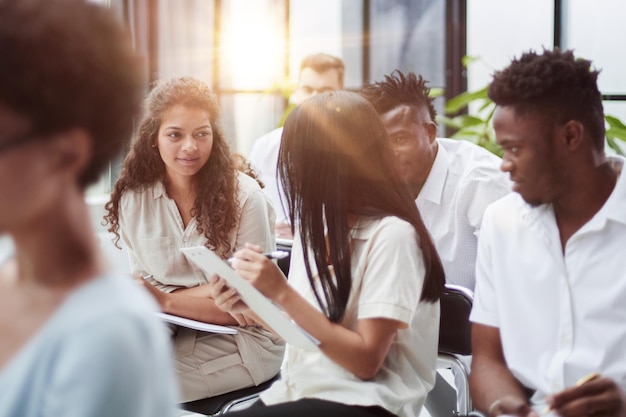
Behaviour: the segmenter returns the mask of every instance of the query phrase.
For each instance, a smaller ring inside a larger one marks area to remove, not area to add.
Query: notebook
[[[189,328],[206,332],[225,334],[237,334],[237,329],[225,326],[207,323],[182,317],[160,312],[156,312],[157,316],[162,320],[166,322]]]

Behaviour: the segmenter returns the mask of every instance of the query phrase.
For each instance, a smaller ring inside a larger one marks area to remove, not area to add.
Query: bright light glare
[[[230,15],[230,20],[223,34],[222,52],[226,62],[226,77],[230,77],[232,81],[232,87],[238,89],[265,89],[284,77],[284,53],[285,43],[282,23],[273,15],[265,2],[247,1],[233,3]]]

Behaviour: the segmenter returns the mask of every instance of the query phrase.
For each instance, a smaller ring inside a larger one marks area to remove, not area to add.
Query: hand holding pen
[[[258,290],[264,295],[271,300],[276,301],[284,291],[290,288],[282,272],[276,264],[270,260],[288,256],[288,252],[277,251],[270,253],[264,253],[259,246],[246,243],[245,248],[240,250],[236,253],[231,264],[239,276],[247,280]]]
[[[599,373],[593,372],[577,381],[576,385],[560,392],[552,395],[547,398],[548,407],[547,411],[553,411],[562,417],[596,416],[600,417],[617,417],[625,415],[626,411],[626,394],[614,380],[603,376]]]

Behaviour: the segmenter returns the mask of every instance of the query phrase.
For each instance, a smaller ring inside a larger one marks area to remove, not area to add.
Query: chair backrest
[[[292,247],[292,241],[287,239],[283,239],[277,238],[276,241],[276,249],[279,250],[288,252],[290,255],[285,258],[277,260],[277,264],[287,278],[289,272],[290,262]]]
[[[469,414],[473,409],[469,391],[469,370],[467,361],[462,357],[471,354],[471,326],[469,318],[473,302],[473,293],[468,289],[458,286],[446,284],[444,293],[440,300],[440,328],[437,364],[438,372],[448,369],[452,371],[455,389],[451,388],[442,376],[438,375],[435,385],[426,399],[425,407],[432,416],[441,417],[451,417]]]
[[[446,284],[444,293],[440,301],[441,311],[440,315],[439,352],[460,355],[471,355],[471,325],[469,318],[473,302],[473,295],[472,291],[466,288],[449,284]]]

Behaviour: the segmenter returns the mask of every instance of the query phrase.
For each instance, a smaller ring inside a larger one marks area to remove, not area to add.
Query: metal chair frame
[[[471,290],[460,286],[446,284],[444,293],[440,301],[441,308],[439,341],[437,369],[451,369],[456,376],[460,374],[461,378],[454,378],[457,391],[456,415],[468,415],[473,409],[469,389],[469,377],[470,369],[461,356],[471,355],[471,325],[469,318],[473,303],[473,294]]]

